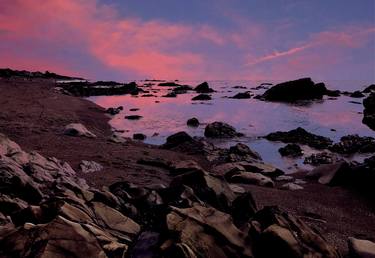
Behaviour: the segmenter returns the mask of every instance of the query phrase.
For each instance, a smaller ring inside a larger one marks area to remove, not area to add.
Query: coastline
[[[78,173],[82,177],[91,185],[98,188],[109,185],[118,181],[127,181],[142,186],[158,184],[168,184],[172,178],[164,168],[138,164],[139,159],[151,158],[160,158],[167,161],[183,160],[187,161],[194,160],[210,172],[210,164],[201,157],[189,155],[168,150],[161,149],[156,146],[130,141],[123,143],[115,143],[108,140],[112,134],[111,128],[108,123],[109,119],[104,113],[104,109],[89,101],[81,98],[64,95],[54,90],[55,84],[52,80],[34,79],[30,81],[21,79],[0,79],[0,89],[2,93],[0,97],[1,108],[0,115],[0,132],[4,134],[17,143],[26,151],[36,151],[47,157],[54,157],[66,161],[79,173],[79,165],[82,160],[92,160],[103,165],[104,169],[90,174]],[[259,206],[277,205],[300,218],[310,225],[319,229],[330,243],[338,247],[341,252],[345,253],[347,249],[347,238],[356,235],[370,237],[375,235],[375,205],[361,196],[341,187],[331,187],[308,181],[304,189],[299,191],[289,191],[252,185],[242,185],[246,190],[250,190]],[[65,136],[62,132],[65,126],[70,123],[82,123],[98,137],[93,139]]]

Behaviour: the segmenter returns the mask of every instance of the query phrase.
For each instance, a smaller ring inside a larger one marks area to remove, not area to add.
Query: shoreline
[[[54,90],[55,84],[52,80],[38,79],[29,80],[17,79],[0,79],[0,89],[3,93],[0,97],[0,131],[27,151],[36,151],[47,157],[55,157],[69,163],[79,176],[87,180],[90,185],[100,188],[119,181],[127,181],[142,186],[161,184],[169,184],[172,178],[164,168],[138,163],[142,159],[157,158],[167,161],[194,161],[204,168],[211,172],[212,166],[201,157],[163,149],[150,145],[132,141],[127,141],[121,144],[109,141],[112,131],[109,123],[109,117],[105,115],[103,108],[88,100],[82,98],[64,95]],[[251,185],[240,185],[251,192],[259,206],[277,205],[300,218],[310,225],[319,229],[330,243],[338,247],[343,254],[347,251],[347,238],[353,236],[365,236],[369,238],[375,235],[375,205],[361,196],[348,189],[340,187],[331,187],[308,181],[303,190],[297,191],[290,191]],[[65,126],[71,123],[82,123],[98,137],[94,139],[67,136],[62,133]],[[104,167],[101,171],[88,174],[80,172],[79,165],[82,160],[96,161]],[[297,174],[296,178],[304,178]]]

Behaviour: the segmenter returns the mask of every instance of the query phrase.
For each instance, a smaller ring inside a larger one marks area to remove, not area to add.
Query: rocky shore
[[[375,200],[373,188],[375,163],[373,156],[360,163],[350,163],[338,160],[332,164],[320,165],[310,171],[287,175],[281,170],[263,161],[261,156],[246,145],[240,143],[226,149],[216,147],[203,138],[192,137],[183,131],[167,137],[166,143],[159,147],[120,137],[108,125],[109,117],[116,109],[109,111],[77,96],[109,94],[108,90],[92,90],[96,85],[86,83],[61,89],[54,79],[37,76],[26,79],[21,75],[0,79],[0,225],[0,257],[300,257],[374,257],[375,234]],[[343,137],[340,142],[334,143],[329,139],[298,128],[288,132],[276,132],[265,137],[270,140],[294,144],[279,152],[289,155],[299,155],[298,143],[337,154],[359,152],[373,153],[374,139],[354,136]],[[208,138],[241,137],[234,127],[222,122],[208,124],[204,135]],[[176,83],[177,87],[203,94],[213,92],[206,82],[193,89]],[[133,95],[136,86],[106,82],[112,87]],[[198,120],[191,120],[188,125],[200,124]],[[310,83],[312,87],[322,89],[322,85]],[[68,89],[71,94],[62,94]]]

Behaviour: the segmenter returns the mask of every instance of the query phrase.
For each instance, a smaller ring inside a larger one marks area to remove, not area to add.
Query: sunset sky
[[[94,79],[128,80],[150,78],[183,79],[248,79],[277,80],[292,79],[304,76],[310,76],[319,80],[362,80],[375,81],[375,0],[369,0],[188,0],[122,0],[0,0],[0,67],[8,67],[16,69],[51,71]]]

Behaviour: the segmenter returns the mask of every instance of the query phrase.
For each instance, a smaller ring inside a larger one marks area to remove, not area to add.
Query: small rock
[[[293,183],[287,183],[283,185],[282,184],[281,189],[294,191],[296,190],[300,190],[304,189],[303,187],[297,184]]]
[[[214,90],[210,88],[207,82],[204,82],[200,84],[194,88],[195,91],[199,93],[209,93],[214,92]]]
[[[133,139],[136,140],[141,140],[142,141],[146,139],[148,137],[144,134],[140,133],[137,133],[133,134]]]
[[[215,122],[208,124],[205,129],[204,135],[207,137],[214,138],[230,138],[234,137],[243,136],[243,134],[237,132],[235,128],[228,124],[221,122]]]
[[[142,116],[138,115],[128,115],[130,116],[125,116],[125,119],[132,120],[138,120],[142,118]]]
[[[193,101],[202,100],[202,101],[205,100],[210,100],[212,99],[210,95],[206,94],[200,94],[192,98]]]
[[[64,134],[66,135],[73,136],[84,136],[90,138],[96,138],[96,135],[91,132],[83,125],[79,123],[73,123],[68,125],[67,125],[64,130]]]
[[[350,97],[355,98],[361,98],[366,96],[360,91],[356,91],[352,93],[351,92]]]
[[[274,187],[274,182],[270,178],[258,173],[246,172],[238,172],[229,178],[228,177],[228,181],[235,183],[249,184],[253,184],[261,186]]]
[[[195,118],[191,118],[187,120],[187,125],[193,127],[197,127],[201,124],[200,123],[198,119],[194,117]]]
[[[302,156],[303,154],[303,152],[299,145],[295,144],[287,144],[286,146],[279,149],[279,153],[283,156],[296,157]]]
[[[231,98],[236,99],[250,99],[251,97],[251,96],[250,92],[244,92],[242,93],[238,93],[231,97]]]
[[[277,177],[276,176],[275,181],[287,181],[289,182],[294,180],[294,177],[285,175],[282,175]]]
[[[103,166],[98,163],[94,161],[90,161],[82,160],[80,164],[81,171],[86,174],[87,173],[97,172],[102,170],[103,168]]]

